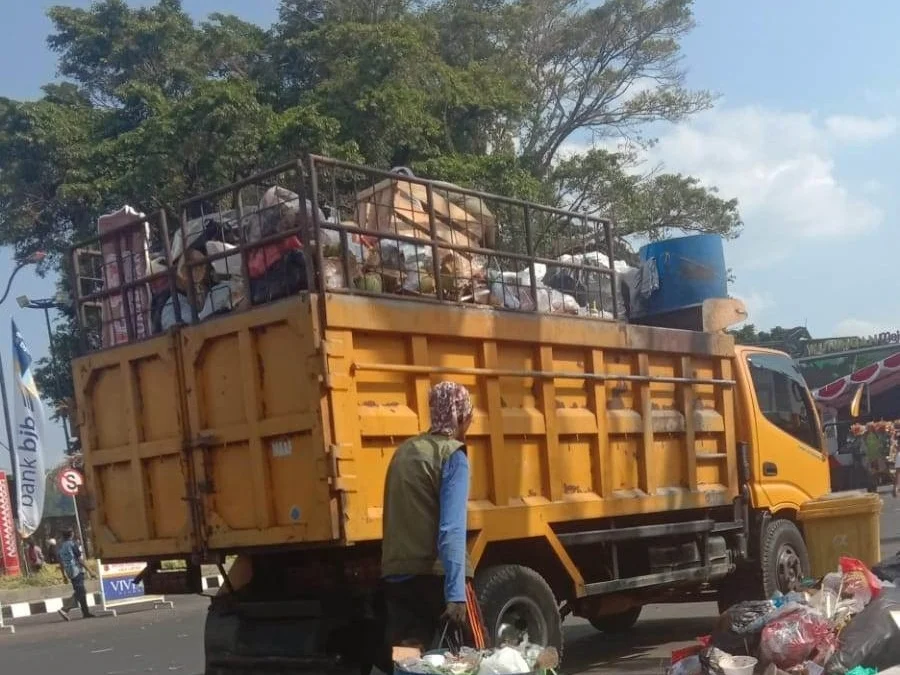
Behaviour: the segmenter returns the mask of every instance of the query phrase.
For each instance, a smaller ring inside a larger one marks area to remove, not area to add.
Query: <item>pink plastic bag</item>
[[[807,608],[802,608],[774,620],[764,628],[761,635],[760,654],[764,664],[772,663],[785,671],[810,659],[823,664],[837,648],[837,641],[831,622]]]

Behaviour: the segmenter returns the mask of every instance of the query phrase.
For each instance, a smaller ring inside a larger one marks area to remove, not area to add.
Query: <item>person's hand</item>
[[[467,621],[467,607],[465,602],[447,602],[445,610],[441,618],[445,621],[455,626],[462,627],[466,625]]]

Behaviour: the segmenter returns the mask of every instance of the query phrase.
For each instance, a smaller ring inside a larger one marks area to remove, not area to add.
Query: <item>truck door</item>
[[[827,456],[815,406],[800,372],[788,356],[780,353],[747,350],[744,357],[752,392],[756,439],[752,463],[754,490],[757,506],[766,506],[775,511],[786,507],[797,508],[806,501],[829,492],[830,484]]]

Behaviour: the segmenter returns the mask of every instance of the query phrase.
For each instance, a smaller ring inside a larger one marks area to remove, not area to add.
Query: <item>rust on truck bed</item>
[[[92,303],[102,304],[101,322],[116,322],[128,339],[82,356],[73,363],[78,417],[98,555],[104,559],[216,558],[221,554],[292,547],[345,545],[380,539],[383,479],[393,448],[428,426],[427,390],[440,379],[452,379],[470,388],[476,411],[468,442],[472,474],[469,513],[475,559],[490,541],[542,537],[559,547],[556,531],[578,521],[729,505],[738,494],[733,341],[729,336],[629,325],[619,321],[616,271],[591,267],[606,307],[589,306],[582,316],[559,313],[548,288],[543,312],[537,264],[584,272],[585,265],[562,259],[572,240],[547,227],[576,218],[581,251],[604,249],[613,261],[611,224],[603,220],[313,157],[305,180],[295,163],[197,199],[232,206],[240,241],[216,254],[175,257],[163,213],[137,219],[120,232],[142,231],[161,254],[162,267],[135,272],[134,251],[123,252],[119,238],[109,263],[119,272],[115,282],[79,294],[79,315]],[[253,279],[254,254],[293,236],[303,241],[308,285],[271,302],[248,297],[203,318],[201,299],[214,297],[216,285],[196,282],[214,263],[240,257],[237,268],[211,277]],[[255,224],[246,225],[248,190],[269,194],[277,184],[297,190],[300,215],[290,227],[267,233],[262,199]],[[390,291],[384,240],[431,251],[425,267],[398,271],[403,288],[415,276],[420,286]],[[462,217],[453,207],[475,199],[505,221],[494,250],[486,248],[487,218],[477,236],[456,226]],[[475,267],[490,263],[516,274],[497,277],[503,308],[480,299]],[[158,286],[168,286],[177,323],[157,332],[152,307]],[[382,250],[377,262],[352,260],[348,250],[369,235]],[[191,201],[183,208],[180,251],[190,250]],[[404,227],[387,232],[378,225],[384,210]],[[339,255],[330,263],[327,231],[338,233]],[[225,207],[200,215],[202,229],[215,217],[220,227]],[[373,183],[369,192],[348,177],[360,175]],[[326,201],[332,209],[326,220],[316,207]],[[503,300],[510,285],[518,304]],[[429,291],[420,283],[427,273],[433,278]],[[140,322],[152,336],[141,339]],[[302,208],[307,195],[315,208]]]

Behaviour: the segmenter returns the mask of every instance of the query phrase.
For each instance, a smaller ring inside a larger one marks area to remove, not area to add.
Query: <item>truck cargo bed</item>
[[[733,391],[733,340],[727,336],[629,325],[617,322],[348,295],[305,293],[270,305],[175,329],[165,335],[91,354],[74,362],[75,384],[98,554],[105,559],[160,559],[288,546],[341,545],[381,538],[382,482],[393,448],[428,427],[427,390],[440,379],[452,379],[470,388],[476,411],[467,442],[472,470],[468,526],[491,541],[543,535],[550,523],[726,505],[738,494]]]

